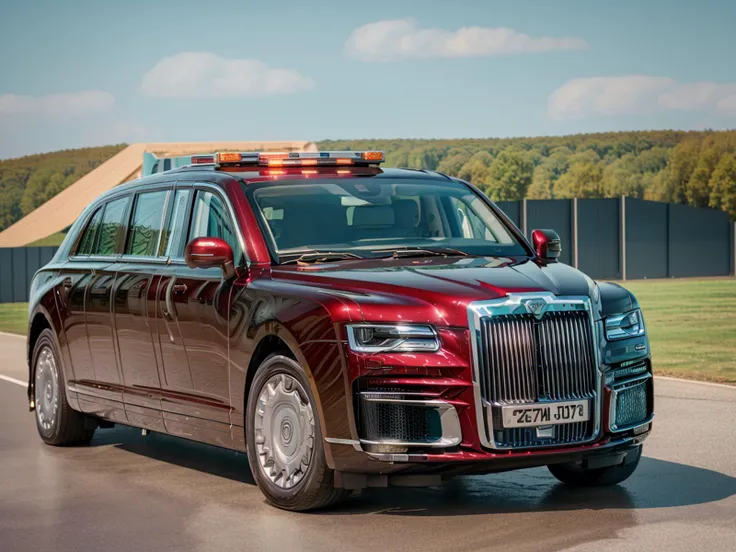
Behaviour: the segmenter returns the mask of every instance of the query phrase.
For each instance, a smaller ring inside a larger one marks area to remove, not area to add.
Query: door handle
[[[173,292],[176,294],[182,294],[186,292],[187,290],[187,285],[185,284],[175,284],[173,287]]]
[[[62,281],[62,286],[64,291],[67,292],[70,290],[73,284],[72,278],[68,277]]]

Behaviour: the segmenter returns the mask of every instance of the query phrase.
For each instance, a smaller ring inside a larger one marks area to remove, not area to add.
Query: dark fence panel
[[[56,247],[47,246],[39,247],[0,248],[0,303],[26,302],[29,298],[29,290],[31,280],[36,271],[48,263],[53,257],[57,249]]]
[[[551,229],[556,231],[560,237],[562,245],[562,251],[559,261],[568,264],[574,264],[573,209],[573,200],[527,200],[527,238],[531,240],[531,234],[534,229]]]
[[[495,203],[512,221],[517,227],[521,228],[522,224],[521,215],[521,206],[522,202],[518,201],[500,201]]]
[[[626,279],[663,278],[668,277],[668,204],[627,198],[625,202],[626,246]]]
[[[712,209],[698,208],[675,204],[669,204],[669,276],[674,277],[705,276],[720,276],[730,274],[730,242],[731,224],[726,213]]]
[[[578,268],[592,278],[597,279],[618,279],[622,277],[620,253],[620,199],[578,199]]]
[[[12,283],[13,279],[13,269],[14,265],[12,259],[13,258],[12,249],[4,248],[0,248],[0,303],[6,303],[13,302],[13,287]]]

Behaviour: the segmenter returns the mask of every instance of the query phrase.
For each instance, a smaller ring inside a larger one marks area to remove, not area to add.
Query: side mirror
[[[204,268],[221,267],[224,279],[228,279],[235,276],[233,251],[227,242],[219,238],[209,237],[200,237],[193,240],[186,246],[185,253],[185,263],[191,268]]]
[[[532,233],[532,241],[537,257],[549,261],[556,261],[559,257],[561,253],[561,241],[558,234],[554,231],[549,229],[535,229]]]

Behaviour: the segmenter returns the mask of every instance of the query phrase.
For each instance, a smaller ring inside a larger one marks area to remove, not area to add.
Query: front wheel
[[[283,355],[270,355],[258,368],[249,393],[246,418],[246,441],[249,464],[257,485],[271,504],[287,510],[302,511],[326,507],[346,497],[349,492],[333,487],[333,472],[326,464],[321,428],[306,376],[297,362]]]
[[[548,468],[554,477],[567,485],[579,487],[607,486],[616,485],[628,479],[634,472],[638,466],[642,452],[642,448],[640,445],[636,451],[631,451],[622,464],[612,466],[597,468],[589,468],[585,469],[576,467],[574,464],[559,464],[549,465]]]

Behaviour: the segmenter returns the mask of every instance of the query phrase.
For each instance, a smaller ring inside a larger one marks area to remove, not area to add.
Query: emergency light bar
[[[217,167],[232,166],[257,166],[280,167],[302,166],[377,165],[384,161],[383,151],[336,151],[326,152],[220,152],[213,155],[200,155],[191,157],[191,164],[197,164],[214,163]]]

